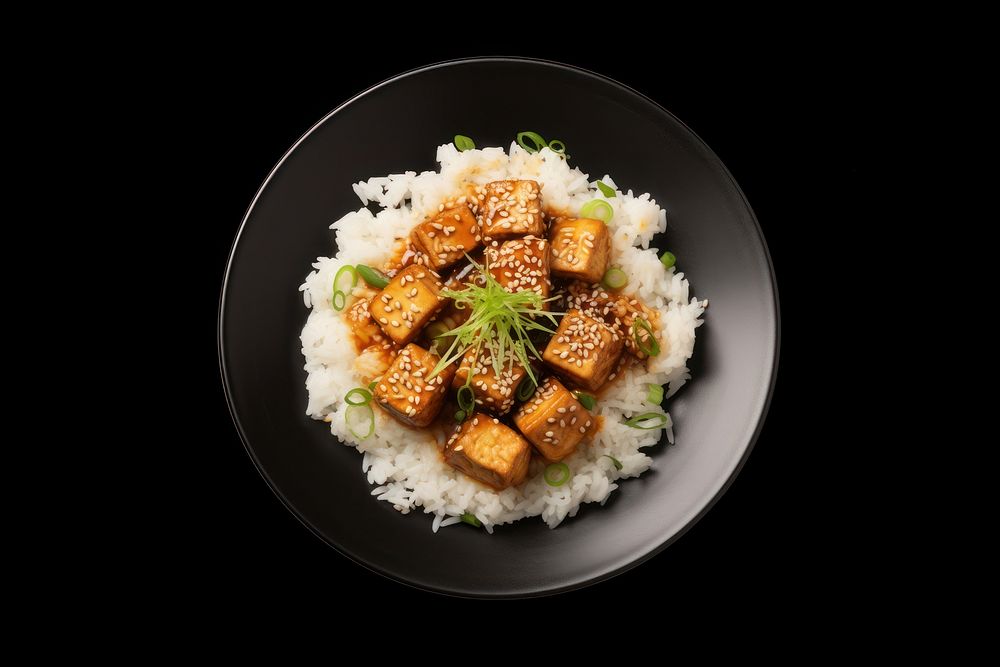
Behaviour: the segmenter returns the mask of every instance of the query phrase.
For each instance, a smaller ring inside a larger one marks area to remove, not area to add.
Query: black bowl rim
[[[307,530],[337,552],[366,569],[396,582],[418,589],[455,597],[490,598],[522,598],[546,596],[583,588],[610,579],[643,563],[660,553],[682,536],[702,518],[728,490],[751,454],[765,422],[775,388],[779,363],[781,331],[780,304],[775,269],[763,231],[749,202],[738,183],[723,162],[698,134],[666,108],[642,93],[614,79],[581,67],[546,59],[508,56],[489,56],[446,60],[423,66],[392,76],[362,91],[339,105],[311,126],[280,158],[259,187],[247,209],[230,249],[220,294],[217,324],[217,340],[220,372],[229,411],[244,448],[258,472],[281,503]],[[431,70],[478,62],[515,62],[552,67],[582,74],[635,95],[649,103],[678,123],[696,139],[734,186],[748,211],[762,245],[769,272],[774,302],[775,329],[773,359],[767,392],[753,432],[738,463],[718,491],[689,522],[653,548],[637,556],[624,565],[563,586],[518,594],[494,593],[461,594],[446,589],[416,584],[357,557],[322,533],[297,511],[269,477],[255,454],[235,409],[225,363],[223,317],[232,262],[244,228],[259,198],[276,172],[290,155],[320,126],[343,109],[369,94],[396,81]]]

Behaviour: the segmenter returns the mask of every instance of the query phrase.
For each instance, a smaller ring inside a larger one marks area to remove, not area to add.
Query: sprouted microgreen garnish
[[[548,319],[553,326],[557,326],[555,315],[563,314],[542,310],[544,303],[558,298],[543,299],[538,293],[532,290],[509,292],[490,273],[487,262],[483,267],[470,259],[483,278],[483,286],[468,281],[464,290],[442,290],[440,295],[453,299],[458,308],[468,307],[472,312],[464,323],[439,335],[455,337],[427,379],[432,378],[471,350],[475,351],[471,362],[466,387],[471,384],[474,368],[484,347],[489,351],[496,376],[501,374],[505,359],[511,368],[515,359],[520,363],[537,387],[538,381],[532,370],[529,355],[537,359],[542,357],[528,336],[536,330],[554,335],[555,331],[538,320]]]

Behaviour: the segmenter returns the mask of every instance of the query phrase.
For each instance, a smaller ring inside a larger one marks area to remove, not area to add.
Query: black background
[[[707,142],[729,168],[747,196],[765,232],[778,279],[782,311],[782,340],[779,377],[768,417],[754,452],[735,482],[714,508],[677,542],[649,562],[607,582],[565,595],[577,600],[633,594],[685,598],[797,592],[825,584],[835,574],[827,566],[841,532],[826,448],[832,427],[821,387],[824,364],[815,342],[824,325],[818,315],[825,259],[837,245],[835,230],[845,215],[857,214],[868,162],[859,159],[858,118],[864,114],[864,95],[846,64],[790,63],[788,57],[728,60],[716,68],[654,53],[617,63],[608,58],[537,51],[517,54],[551,58],[597,71],[639,90],[670,110]],[[348,561],[313,536],[280,503],[254,468],[231,422],[218,374],[215,332],[219,291],[230,247],[246,209],[264,178],[290,145],[332,108],[376,82],[421,65],[471,53],[421,53],[366,62],[363,68],[347,66],[354,54],[342,52],[311,59],[308,64],[253,60],[207,64],[199,79],[191,81],[185,113],[187,139],[197,153],[196,215],[202,232],[185,271],[207,286],[197,298],[198,337],[193,343],[200,379],[192,393],[201,422],[193,483],[173,510],[172,557],[193,578],[226,588],[340,599],[432,596],[382,578]]]

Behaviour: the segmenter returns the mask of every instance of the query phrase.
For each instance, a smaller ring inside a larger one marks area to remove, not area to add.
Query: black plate
[[[232,250],[220,308],[219,339],[223,378],[234,418],[247,449],[265,479],[290,510],[319,537],[355,561],[389,577],[432,590],[471,596],[528,596],[567,590],[608,578],[655,555],[698,519],[726,489],[749,454],[767,408],[776,371],[779,321],[774,275],[761,231],[745,197],[718,157],[678,119],[642,95],[607,78],[562,65],[518,59],[484,59],[445,63],[410,72],[373,87],[325,116],[288,151],[265,181],[249,209]],[[361,454],[336,442],[326,424],[306,418],[305,375],[298,336],[308,314],[297,289],[316,257],[335,253],[329,223],[360,206],[350,184],[374,175],[436,169],[435,147],[459,133],[473,137],[479,146],[507,146],[518,131],[530,129],[565,142],[574,164],[595,178],[609,172],[622,187],[650,193],[668,211],[668,232],[658,247],[671,249],[691,282],[693,294],[710,300],[691,365],[694,379],[667,405],[675,420],[676,446],[650,448],[655,467],[638,479],[626,480],[604,507],[588,505],[553,531],[536,518],[497,528],[492,536],[462,525],[431,533],[431,516],[417,512],[404,516],[372,497],[361,467]]]

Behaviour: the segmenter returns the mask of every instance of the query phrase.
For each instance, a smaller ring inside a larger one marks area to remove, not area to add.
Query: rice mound
[[[627,371],[600,400],[594,413],[604,417],[602,428],[565,461],[573,473],[570,481],[558,488],[547,485],[540,474],[545,464],[533,459],[526,483],[497,493],[448,466],[439,454],[445,442],[435,442],[430,431],[423,440],[379,409],[375,409],[375,434],[361,441],[346,428],[344,395],[361,383],[359,369],[365,358],[344,351],[353,350],[352,335],[343,313],[331,307],[333,277],[341,266],[361,263],[378,267],[388,258],[398,239],[406,239],[412,228],[467,182],[481,184],[500,179],[535,179],[541,184],[544,205],[578,216],[582,204],[602,195],[590,177],[547,148],[532,155],[514,142],[507,153],[499,147],[459,151],[450,143],[437,147],[440,172],[409,172],[374,178],[352,185],[363,205],[375,203],[382,209],[375,215],[365,206],[332,223],[339,252],[333,257],[319,257],[300,288],[310,314],[301,335],[309,398],[306,413],[314,419],[328,421],[333,435],[363,454],[361,465],[375,496],[405,514],[418,507],[433,515],[432,530],[459,522],[462,514],[473,513],[487,529],[531,516],[540,516],[551,529],[588,502],[605,502],[623,478],[638,477],[654,463],[641,449],[657,444],[661,431],[634,429],[623,424],[632,415],[660,409],[646,402],[647,384],[667,385],[666,396],[671,396],[691,377],[686,364],[693,352],[696,331],[707,303],[690,296],[685,274],[664,269],[650,242],[655,234],[666,230],[666,214],[648,194],[623,193],[608,174],[599,179],[616,190],[617,196],[608,200],[615,212],[608,226],[612,232],[612,263],[620,265],[630,279],[626,290],[660,313],[661,354]],[[672,423],[668,414],[667,437],[673,443]],[[620,472],[606,454],[622,463]]]

